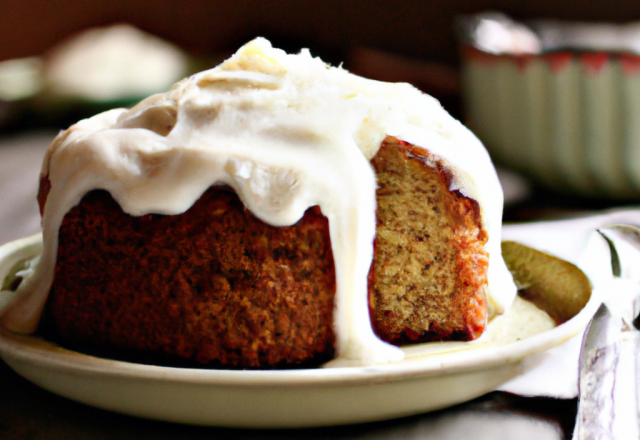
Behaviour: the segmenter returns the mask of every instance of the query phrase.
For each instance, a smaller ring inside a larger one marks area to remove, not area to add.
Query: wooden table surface
[[[0,440],[37,440],[72,439],[76,440],[125,439],[277,439],[408,439],[556,439],[571,438],[578,400],[564,400],[544,398],[527,398],[500,392],[494,392],[467,403],[443,410],[422,415],[382,422],[337,427],[299,430],[249,430],[197,427],[139,419],[94,408],[60,397],[37,387],[14,373],[4,362],[0,361]],[[35,199],[40,166],[44,151],[55,134],[51,132],[30,132],[15,135],[0,137],[0,244],[34,233],[39,229],[39,218]]]

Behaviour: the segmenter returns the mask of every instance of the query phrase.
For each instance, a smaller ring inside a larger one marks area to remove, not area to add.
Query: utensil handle
[[[640,361],[638,357],[640,342],[640,332],[625,331],[620,333],[616,341],[606,346],[593,349],[583,357],[586,365],[581,365],[580,390],[580,400],[576,425],[573,438],[578,440],[613,439],[617,440],[632,439],[636,440],[640,438],[640,418],[638,400]]]

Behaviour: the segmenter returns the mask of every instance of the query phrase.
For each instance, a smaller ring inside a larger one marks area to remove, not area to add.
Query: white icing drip
[[[241,48],[237,54],[218,67],[177,83],[170,92],[146,99],[131,110],[114,110],[77,123],[54,140],[44,161],[42,173],[49,176],[51,186],[43,217],[44,251],[35,275],[21,289],[24,293],[7,309],[2,318],[5,325],[16,332],[34,332],[52,281],[57,249],[57,232],[65,214],[91,189],[107,189],[125,212],[132,215],[181,213],[188,209],[211,184],[222,183],[232,186],[248,209],[265,222],[277,226],[295,224],[309,207],[318,205],[328,219],[336,272],[335,327],[338,363],[369,364],[399,361],[405,356],[401,350],[378,339],[373,332],[368,314],[367,276],[373,256],[372,244],[375,233],[375,175],[369,163],[387,134],[427,149],[450,164],[455,172],[453,186],[479,202],[484,226],[490,238],[486,248],[490,254],[489,277],[489,299],[500,311],[515,297],[515,287],[500,255],[502,192],[489,158],[479,141],[441,108],[437,101],[406,84],[388,84],[361,78],[312,58],[306,50],[294,56],[272,48],[265,39],[257,39]]]

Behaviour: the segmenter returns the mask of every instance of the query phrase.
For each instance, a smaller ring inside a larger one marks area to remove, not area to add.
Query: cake
[[[43,218],[44,251],[34,274],[19,287],[20,295],[2,314],[3,325],[16,332],[40,332],[66,346],[112,350],[190,361],[215,368],[283,368],[312,365],[366,365],[400,361],[405,357],[400,345],[438,340],[471,340],[480,336],[489,318],[509,305],[516,290],[500,254],[502,192],[490,159],[480,142],[433,99],[409,85],[375,82],[327,65],[305,51],[293,56],[273,48],[265,39],[255,39],[220,66],[178,82],[169,92],[149,97],[131,109],[116,109],[79,122],[56,137],[43,162],[39,202]]]

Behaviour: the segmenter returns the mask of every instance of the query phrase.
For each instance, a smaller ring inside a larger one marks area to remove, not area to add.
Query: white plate
[[[62,349],[37,337],[16,335],[0,328],[0,357],[20,375],[49,391],[94,406],[131,415],[161,420],[193,424],[241,427],[304,427],[353,423],[386,419],[420,413],[441,408],[472,399],[495,389],[501,384],[522,372],[522,362],[526,357],[562,343],[583,329],[598,306],[598,299],[593,295],[586,307],[571,320],[557,327],[505,345],[456,343],[444,346],[450,348],[442,352],[426,356],[414,355],[401,363],[364,367],[275,371],[232,371],[174,368],[143,365],[99,358]],[[39,253],[40,237],[34,236],[4,245],[0,249],[0,281],[17,260]]]

